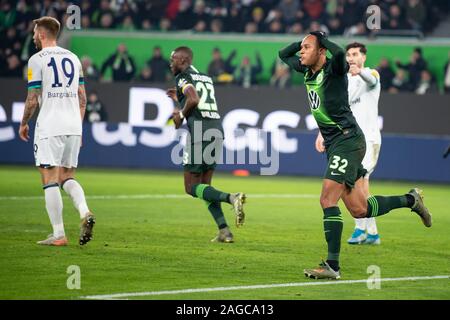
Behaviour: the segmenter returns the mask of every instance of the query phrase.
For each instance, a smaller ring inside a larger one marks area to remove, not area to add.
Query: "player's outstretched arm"
[[[299,58],[296,53],[299,52],[301,46],[301,42],[295,42],[282,49],[278,52],[278,54],[281,60],[285,63],[291,68],[299,72],[304,73],[306,72],[306,67],[300,64],[300,62]]]
[[[29,129],[28,122],[32,117],[35,111],[39,105],[39,98],[41,95],[41,88],[33,88],[28,90],[27,98],[26,99],[24,112],[21,123],[19,129],[19,134],[20,138],[24,141],[28,141],[29,137]]]
[[[85,86],[82,84],[80,84],[78,88],[79,105],[80,107],[81,120],[83,121],[86,109],[87,100],[86,95]]]

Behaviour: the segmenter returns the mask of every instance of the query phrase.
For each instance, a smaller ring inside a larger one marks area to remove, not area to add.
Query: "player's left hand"
[[[19,130],[19,135],[22,140],[26,142],[28,142],[29,138],[29,128],[28,124],[24,125],[20,125]]]
[[[352,76],[356,76],[356,75],[360,74],[361,70],[361,68],[359,68],[356,64],[352,64],[351,66],[350,64],[349,72]]]

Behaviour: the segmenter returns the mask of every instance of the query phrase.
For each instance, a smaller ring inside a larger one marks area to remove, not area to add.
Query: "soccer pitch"
[[[319,205],[321,179],[294,177],[234,177],[228,174],[215,174],[213,186],[226,192],[244,191],[248,194],[245,225],[238,229],[234,226],[234,217],[229,205],[223,204],[225,215],[235,237],[234,244],[210,243],[217,231],[214,222],[202,201],[184,195],[182,171],[175,172],[93,169],[81,168],[77,177],[85,189],[89,206],[97,218],[93,240],[83,247],[78,246],[79,216],[63,191],[64,221],[69,242],[68,247],[49,247],[36,245],[36,241],[43,239],[52,231],[45,208],[38,170],[31,167],[0,166],[0,245],[0,299],[85,299],[89,298],[160,299],[450,299],[450,224],[449,205],[450,185],[438,185],[373,181],[370,193],[384,195],[405,194],[411,187],[418,186],[424,190],[425,203],[433,215],[433,226],[425,229],[418,216],[407,209],[397,210],[377,219],[382,242],[380,246],[350,246],[346,242],[353,229],[353,220],[342,204],[344,227],[341,254],[342,281],[318,281],[305,278],[302,269],[316,266],[322,257],[326,259],[326,245],[323,234],[322,211]],[[366,281],[372,274],[367,272],[368,266],[378,266],[383,280],[378,288],[369,289]],[[69,289],[73,274],[67,271],[70,266],[79,266],[80,289]]]

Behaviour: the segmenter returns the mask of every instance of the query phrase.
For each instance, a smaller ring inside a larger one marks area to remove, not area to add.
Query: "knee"
[[[335,201],[329,197],[325,195],[321,195],[320,200],[320,204],[322,208],[326,208],[330,207],[337,206],[337,202]]]
[[[365,218],[367,215],[367,208],[365,208],[362,206],[356,206],[348,209],[353,217],[358,219],[361,218]]]

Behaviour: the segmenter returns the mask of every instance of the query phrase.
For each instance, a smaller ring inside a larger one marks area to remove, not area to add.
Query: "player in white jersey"
[[[347,74],[348,80],[348,90],[349,102],[352,112],[364,134],[366,142],[366,153],[362,163],[363,167],[368,171],[364,178],[364,192],[367,199],[369,196],[369,176],[373,172],[378,160],[381,144],[381,136],[378,121],[378,103],[381,89],[379,75],[376,70],[364,67],[367,50],[364,44],[355,42],[350,44],[346,47],[346,59],[349,66],[349,70]],[[380,238],[378,234],[375,218],[361,218],[355,220],[355,228],[353,234],[348,240],[348,244],[380,244]],[[316,143],[316,147],[317,151],[322,152],[325,150],[323,146],[323,139],[319,133]]]
[[[44,190],[46,207],[54,232],[37,244],[61,246],[67,245],[63,222],[63,204],[59,186],[70,196],[75,207],[79,212],[81,220],[79,244],[83,245],[91,240],[95,218],[88,208],[82,187],[75,179],[75,172],[78,162],[78,156],[81,144],[82,124],[86,106],[86,96],[82,68],[78,57],[70,51],[57,46],[57,38],[60,28],[60,23],[52,17],[43,17],[34,21],[35,26],[33,39],[39,52],[30,58],[28,64],[28,92],[22,121],[19,130],[19,137],[25,141],[29,141],[29,128],[28,123],[37,107],[40,108],[35,127],[34,142],[34,153],[36,165],[40,172]]]
[[[367,50],[364,44],[354,42],[346,46],[346,60],[349,65],[348,80],[348,88],[349,102],[352,112],[356,119],[365,136],[366,144],[366,153],[362,163],[367,172],[364,178],[364,191],[367,198],[370,196],[369,189],[369,176],[374,170],[378,160],[381,144],[381,137],[378,120],[378,104],[381,88],[380,81],[380,77],[377,71],[364,66]],[[375,218],[364,218],[360,219],[355,219],[355,228],[353,234],[348,240],[348,244],[380,244],[380,238],[378,234]]]

